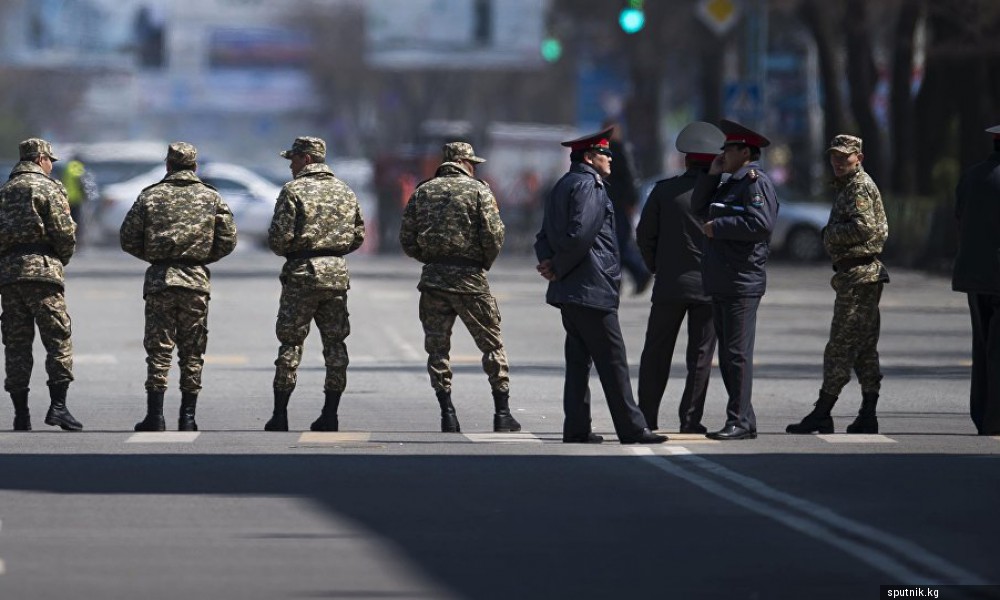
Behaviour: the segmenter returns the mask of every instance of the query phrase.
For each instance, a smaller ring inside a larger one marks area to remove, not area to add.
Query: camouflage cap
[[[863,142],[860,137],[845,134],[841,134],[834,137],[829,146],[826,152],[836,151],[845,154],[858,154],[862,153]]]
[[[279,155],[289,160],[294,154],[309,154],[322,159],[326,159],[326,143],[320,137],[300,136],[295,139],[291,149],[282,151]]]
[[[40,138],[29,138],[19,143],[19,160],[31,160],[42,154],[48,156],[53,162],[59,160],[53,153],[50,143]]]
[[[174,142],[169,145],[166,160],[171,163],[180,166],[192,166],[196,164],[197,154],[196,148],[191,144],[184,142]]]
[[[455,162],[459,160],[466,160],[475,163],[481,163],[486,162],[486,159],[476,156],[474,151],[472,145],[466,142],[453,142],[443,145],[443,156],[445,162]]]

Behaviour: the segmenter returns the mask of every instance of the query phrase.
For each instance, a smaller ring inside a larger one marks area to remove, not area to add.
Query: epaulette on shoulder
[[[477,179],[475,180],[479,182],[482,184],[488,189],[490,189],[490,187],[488,183],[485,180],[481,179]]]
[[[749,178],[751,182],[755,182],[759,177],[759,175],[756,169],[749,169],[747,173],[747,177]]]

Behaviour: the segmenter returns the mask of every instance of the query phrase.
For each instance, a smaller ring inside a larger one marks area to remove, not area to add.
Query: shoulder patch
[[[750,202],[751,206],[757,208],[761,208],[764,203],[764,197],[759,191],[755,191],[751,196]]]

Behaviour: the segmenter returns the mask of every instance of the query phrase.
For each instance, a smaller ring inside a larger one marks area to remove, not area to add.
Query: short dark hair
[[[751,160],[755,161],[760,160],[761,156],[761,149],[755,146],[747,146],[750,151],[750,156]]]

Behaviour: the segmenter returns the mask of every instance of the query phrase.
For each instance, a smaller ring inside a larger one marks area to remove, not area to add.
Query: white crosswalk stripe
[[[360,442],[368,442],[371,437],[371,432],[356,432],[352,431],[346,432],[303,432],[299,438],[298,443],[327,444],[333,444],[349,442],[359,443]]]
[[[127,439],[125,443],[192,443],[199,437],[200,432],[163,431],[165,432],[139,432],[134,434]]]
[[[890,443],[896,443],[896,440],[890,438],[884,435],[878,434],[820,434],[817,437],[829,443],[852,444]]]
[[[466,438],[473,442],[480,443],[542,443],[542,440],[532,433],[523,431],[512,433],[468,433],[464,434]]]

